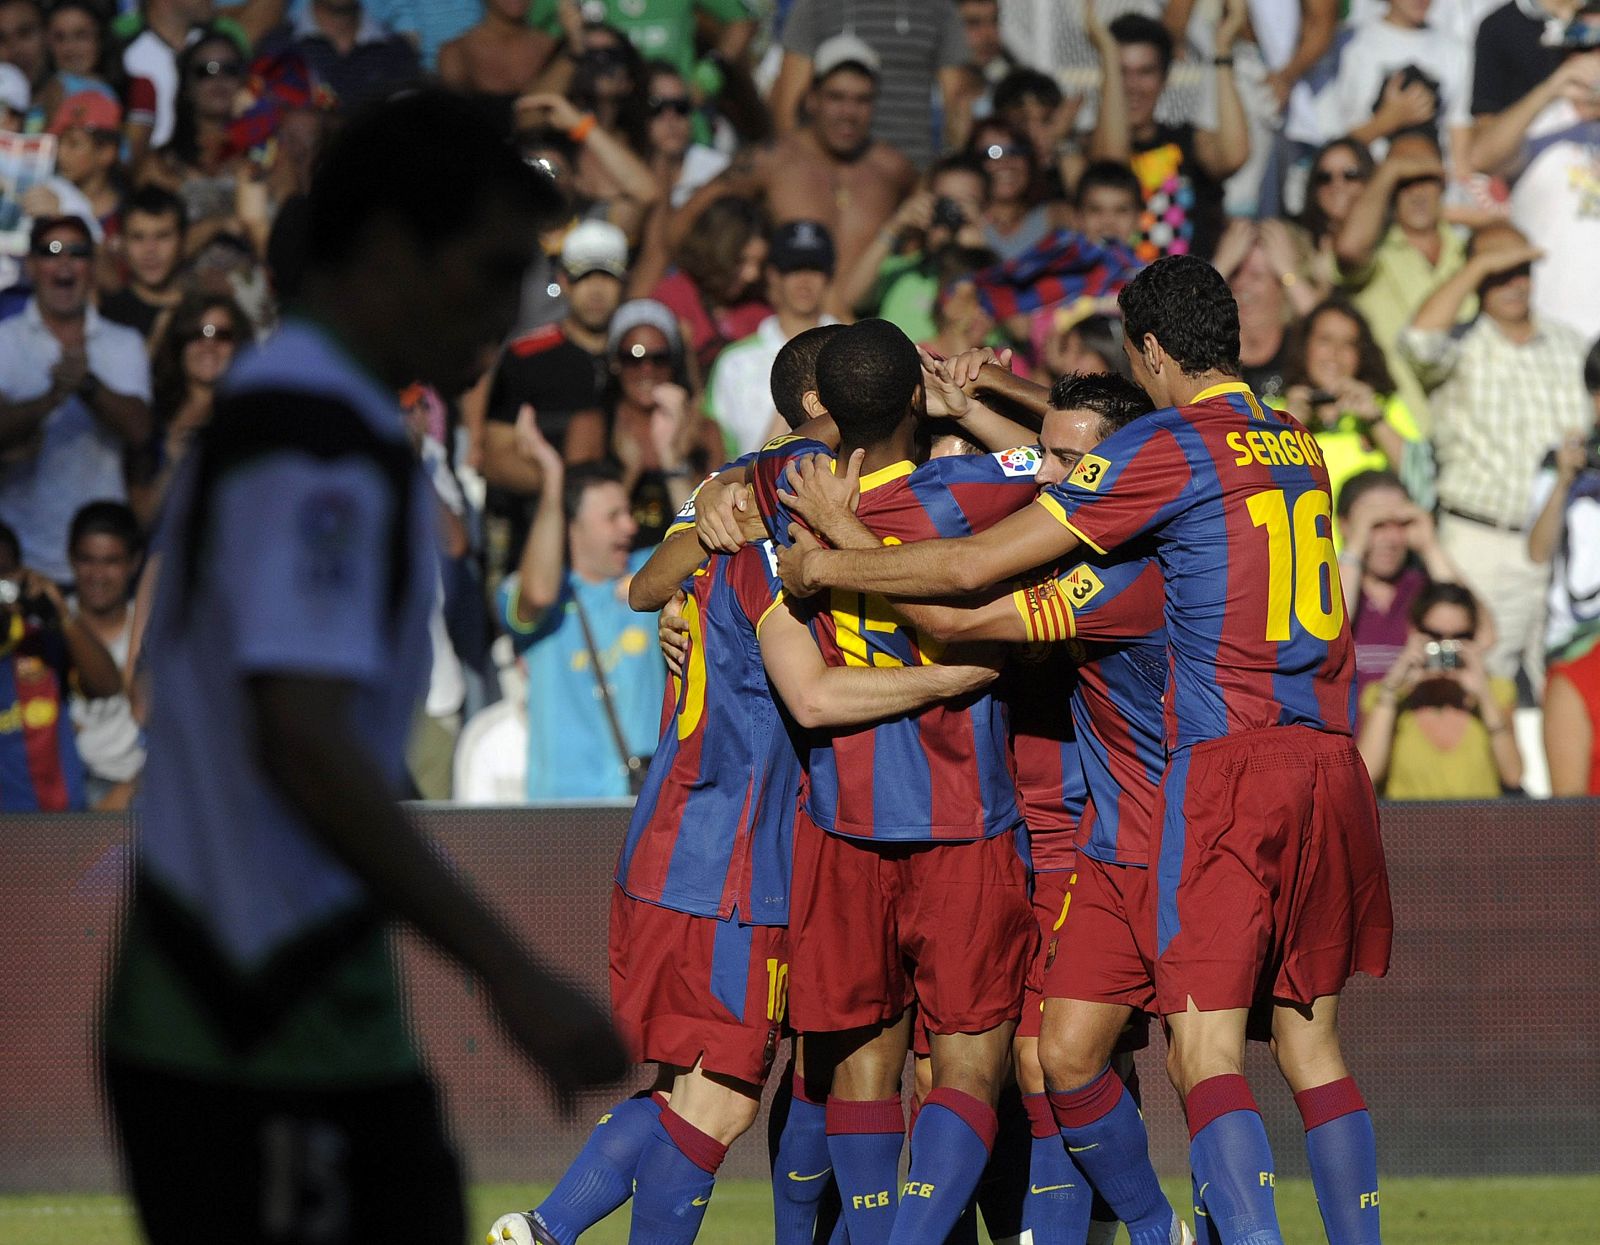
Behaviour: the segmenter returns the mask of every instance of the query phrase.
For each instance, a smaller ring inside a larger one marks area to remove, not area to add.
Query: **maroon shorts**
[[[787,999],[788,969],[787,931],[783,927],[745,925],[735,920],[687,914],[632,898],[614,886],[610,914],[609,949],[613,1017],[634,1061],[688,1068],[703,1060],[703,1069],[754,1084],[763,1083],[770,1069],[780,1040]]]
[[[1063,943],[1046,973],[1044,996],[1128,1006],[1140,1011],[1153,1011],[1155,1000],[1154,915],[1151,890],[1151,869],[1109,863],[1080,852],[1064,903]]]
[[[1206,742],[1180,752],[1170,759],[1157,806],[1151,859],[1156,870],[1157,1002],[1162,1015],[1186,1010],[1190,999],[1202,1011],[1244,1008],[1266,997],[1302,1004],[1338,992],[1356,971],[1380,977],[1388,968],[1393,922],[1374,792],[1352,739],[1296,726],[1261,729]]]
[[[1039,1036],[1047,975],[1062,949],[1063,926],[1067,915],[1069,885],[1076,872],[1071,868],[1036,871],[1033,876],[1033,911],[1040,935],[1040,945],[1030,965],[1026,981],[1023,1008],[1016,1033],[1016,1037],[1035,1038]]]
[[[956,843],[873,842],[830,834],[816,826],[802,808],[796,819],[790,938],[793,969],[790,986],[791,1023],[799,1032],[823,1032],[880,1024],[897,1018],[915,999],[932,1034],[982,1033],[1019,1016],[1026,972],[1036,944],[1037,930],[1028,901],[1026,871],[1012,833]]]

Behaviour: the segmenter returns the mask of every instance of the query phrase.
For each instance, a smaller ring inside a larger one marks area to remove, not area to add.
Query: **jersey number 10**
[[[1319,488],[1304,492],[1295,499],[1292,518],[1284,489],[1260,492],[1249,497],[1247,505],[1254,526],[1266,529],[1269,558],[1269,589],[1265,639],[1274,643],[1291,639],[1290,608],[1302,628],[1315,638],[1329,643],[1338,637],[1344,618],[1344,605],[1332,532],[1331,504],[1328,494]]]

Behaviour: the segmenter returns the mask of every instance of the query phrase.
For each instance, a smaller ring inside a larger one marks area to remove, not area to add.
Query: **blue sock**
[[[830,1096],[825,1110],[828,1147],[841,1199],[843,1218],[851,1245],[886,1245],[895,1221],[900,1152],[904,1142],[904,1116],[900,1098],[863,1102],[846,1101]]]
[[[1214,1232],[1226,1245],[1283,1245],[1275,1210],[1274,1197],[1275,1175],[1273,1160],[1264,1125],[1245,1079],[1240,1074],[1211,1077],[1192,1088],[1184,1103],[1191,1135],[1191,1167]]]
[[[713,1188],[716,1173],[728,1148],[680,1117],[669,1106],[663,1109],[640,1160],[628,1245],[690,1245],[698,1234]]]
[[[831,1182],[832,1167],[825,1127],[825,1103],[807,1098],[804,1085],[791,1071],[791,1075],[786,1075],[775,1096],[769,1119],[775,1128],[769,1140],[774,1207],[774,1245],[811,1245],[817,1223],[818,1203]]]
[[[1348,1077],[1294,1095],[1306,1128],[1307,1149],[1316,1193],[1329,1245],[1377,1245],[1381,1241],[1377,1161],[1373,1123],[1354,1080]]]
[[[1172,1238],[1174,1212],[1161,1187],[1149,1159],[1147,1135],[1142,1117],[1122,1080],[1109,1065],[1095,1080],[1073,1091],[1049,1093],[1051,1107],[1070,1156],[1128,1230],[1132,1245],[1167,1245]]]
[[[953,1227],[944,1239],[944,1245],[978,1245],[978,1213],[976,1204],[969,1202]]]
[[[580,1235],[626,1202],[632,1196],[634,1179],[643,1150],[662,1110],[661,1100],[649,1093],[622,1100],[601,1117],[585,1144],[551,1193],[532,1212],[549,1233],[563,1245],[571,1245]]]
[[[976,1191],[976,1203],[989,1236],[996,1242],[1010,1241],[1023,1232],[1024,1207],[1028,1197],[1031,1162],[1031,1142],[1029,1122],[1020,1090],[1013,1085],[1003,1090],[995,1109],[998,1120],[998,1130],[988,1163]]]
[[[1192,1175],[1191,1179],[1194,1213],[1194,1231],[1197,1245],[1222,1245],[1221,1240],[1204,1205],[1199,1179]]]
[[[990,1156],[999,1124],[993,1107],[967,1094],[950,1088],[935,1088],[926,1098],[912,1134],[911,1163],[889,1241],[894,1245],[921,1245],[944,1240],[967,1208]]]
[[[1028,1190],[1022,1213],[1022,1226],[1039,1245],[1075,1245],[1086,1237],[1093,1198],[1091,1187],[1070,1156],[1057,1126],[1046,1093],[1024,1095],[1022,1100],[1030,1123],[1031,1141]]]

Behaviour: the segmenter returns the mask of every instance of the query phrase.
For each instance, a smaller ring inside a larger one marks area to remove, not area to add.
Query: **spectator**
[[[1320,303],[1298,327],[1292,338],[1284,376],[1287,388],[1271,405],[1290,412],[1313,432],[1324,459],[1334,497],[1339,496],[1345,481],[1360,472],[1387,470],[1410,482],[1410,494],[1432,503],[1431,465],[1412,416],[1398,397],[1384,357],[1362,315],[1344,299],[1337,296]]]
[[[1014,259],[1042,241],[1047,235],[1068,223],[1069,213],[1065,203],[1044,201],[1034,149],[1026,136],[1005,122],[991,119],[978,124],[973,131],[973,153],[986,162],[989,175],[989,201],[983,217],[984,245],[1002,260]]]
[[[132,509],[146,528],[152,527],[173,474],[192,446],[197,433],[211,421],[216,388],[240,347],[251,340],[250,322],[236,302],[226,295],[195,292],[186,295],[172,312],[165,329],[153,344],[151,405],[154,431],[146,444],[133,448],[127,456],[127,483]]]
[[[45,32],[45,19],[42,5],[36,0],[0,0],[0,62],[8,63],[20,71],[26,80],[31,97],[37,97],[45,88],[50,78],[50,64]]]
[[[1127,165],[1111,161],[1096,161],[1086,166],[1075,188],[1074,201],[1077,230],[1092,241],[1113,241],[1132,247],[1137,244],[1140,234],[1140,218],[1143,207],[1143,193],[1138,178]]]
[[[382,25],[364,10],[360,0],[312,0],[308,7],[287,27],[262,44],[258,53],[269,56],[292,50],[302,58],[317,80],[331,88],[342,112],[348,113],[365,103],[376,101],[419,81],[423,72],[415,43]]]
[[[1084,154],[1072,131],[1083,101],[1081,96],[1065,96],[1052,77],[1036,70],[1018,69],[1007,76],[994,90],[993,117],[1017,130],[1029,141],[1039,167],[1042,198],[1065,201],[1069,196],[1067,188],[1076,184],[1085,164]]]
[[[993,344],[997,325],[980,300],[970,269],[941,284],[935,306],[934,321],[936,331],[932,338],[918,343],[942,358],[953,358],[966,351]],[[948,257],[959,253],[945,252]]]
[[[673,209],[681,208],[697,190],[722,172],[730,162],[728,156],[715,148],[694,140],[692,120],[696,106],[687,84],[679,73],[663,60],[647,63],[648,81],[647,112],[648,118],[647,145],[663,200]]]
[[[58,0],[50,7],[45,30],[55,76],[46,87],[41,102],[43,110],[52,116],[62,100],[85,91],[95,91],[126,107],[121,133],[128,167],[136,167],[147,152],[154,118],[155,96],[154,86],[145,79],[128,79],[122,67],[119,49],[102,16],[103,12],[92,0]]]
[[[189,42],[192,31],[212,21],[214,11],[213,0],[145,0],[140,9],[144,27],[128,44],[123,53],[123,68],[130,80],[144,80],[150,84],[154,103],[149,146],[157,150],[171,141],[176,122],[176,103],[180,85],[178,58]]]
[[[1375,166],[1370,152],[1365,145],[1347,137],[1333,140],[1318,150],[1311,162],[1309,174],[1309,193],[1298,222],[1306,234],[1310,258],[1305,268],[1295,276],[1297,280],[1304,280],[1317,302],[1333,292],[1340,280],[1335,241],[1363,187],[1371,180]]]
[[[1358,22],[1340,50],[1337,77],[1319,96],[1325,134],[1350,136],[1383,156],[1389,140],[1398,134],[1420,130],[1440,144],[1452,169],[1461,161],[1469,136],[1470,50],[1440,28],[1427,25],[1432,0],[1390,0],[1382,17]]]
[[[966,70],[974,81],[967,89],[973,97],[971,112],[974,119],[982,119],[992,112],[993,93],[998,84],[1020,66],[1020,62],[1004,44],[1000,33],[999,0],[955,0],[967,51]]]
[[[672,311],[652,299],[625,302],[612,321],[607,342],[612,375],[610,452],[622,469],[621,481],[629,498],[641,546],[659,543],[675,515],[706,471],[722,458],[723,438],[715,424],[692,411],[681,335]]]
[[[1246,20],[1243,0],[1229,0],[1215,35],[1218,121],[1216,129],[1200,129],[1189,123],[1170,125],[1156,121],[1155,108],[1170,73],[1174,53],[1172,37],[1158,20],[1127,13],[1110,23],[1109,32],[1115,44],[1120,95],[1103,89],[1100,113],[1090,143],[1090,157],[1130,164],[1140,180],[1145,204],[1139,257],[1148,261],[1165,254],[1190,253],[1209,259],[1217,247],[1223,228],[1223,182],[1245,164],[1250,150],[1245,118],[1233,74],[1233,48]],[[1096,44],[1104,72],[1114,58]]]
[[[515,141],[525,161],[547,172],[563,206],[541,238],[541,245],[525,276],[520,308],[512,336],[519,336],[560,320],[568,309],[558,277],[559,256],[566,234],[587,220],[606,222],[607,206],[590,202],[576,187],[578,148],[567,132],[544,126],[517,129]]]
[[[1428,297],[1401,338],[1401,346],[1431,393],[1441,515],[1440,540],[1464,571],[1464,582],[1490,607],[1498,638],[1487,656],[1490,672],[1509,679],[1521,664],[1534,691],[1541,685],[1544,633],[1544,601],[1550,572],[1530,560],[1526,532],[1534,479],[1547,448],[1592,423],[1592,405],[1583,385],[1585,345],[1571,329],[1533,316],[1529,267],[1539,253],[1510,225],[1481,228],[1472,238],[1466,265]],[[1463,335],[1450,333],[1463,307],[1475,292],[1481,302],[1481,315]]]
[[[1235,218],[1229,224],[1217,249],[1215,265],[1228,282],[1239,307],[1241,361],[1244,379],[1258,396],[1272,403],[1283,398],[1295,308],[1281,275],[1284,259],[1268,241],[1263,228],[1244,218]]]
[[[87,807],[84,770],[71,721],[69,694],[73,686],[87,698],[106,698],[119,694],[123,684],[111,657],[93,633],[69,610],[53,579],[23,565],[16,532],[0,521],[0,637],[0,684],[5,690],[0,702],[0,812],[76,812]]]
[[[670,237],[680,240],[707,205],[724,194],[762,198],[774,224],[800,219],[817,220],[827,226],[835,241],[840,271],[852,271],[858,258],[913,187],[916,169],[900,148],[872,135],[880,80],[878,53],[854,35],[842,34],[823,42],[809,62],[814,75],[806,99],[807,121],[768,147],[745,151],[726,172],[701,189],[674,219]]]
[[[112,695],[92,698],[79,693],[72,697],[71,716],[77,731],[77,748],[85,768],[87,805],[96,809],[127,809],[145,761],[143,739],[126,694],[129,651],[134,628],[133,586],[140,567],[143,546],[140,525],[132,510],[122,503],[99,501],[89,503],[74,516],[69,536],[69,557],[73,573],[73,594],[68,603],[73,616],[96,638],[115,664],[125,686]]]
[[[160,316],[178,303],[181,293],[178,277],[183,256],[187,219],[182,200],[162,187],[147,185],[134,190],[124,202],[120,252],[128,270],[128,282],[123,288],[101,300],[100,311],[107,320],[135,329],[151,345]]]
[[[1583,87],[1594,87],[1600,68],[1595,58],[1569,57],[1564,48],[1546,42],[1547,28],[1574,19],[1583,7],[1582,0],[1541,0],[1537,5],[1508,0],[1482,19],[1475,38],[1472,95],[1473,127],[1470,162],[1473,168],[1489,173],[1498,172],[1517,155],[1526,125],[1554,96],[1568,93],[1581,96]]]
[[[990,179],[986,162],[964,153],[943,157],[929,172],[926,189],[907,198],[893,218],[882,228],[837,289],[834,309],[841,315],[859,313],[879,316],[899,326],[913,341],[927,340],[935,335],[934,308],[945,265],[940,257],[953,247],[972,252],[984,247],[983,215],[988,203]]]
[[[660,281],[650,297],[668,307],[678,318],[682,335],[702,376],[707,375],[721,350],[731,342],[749,336],[772,311],[760,294],[768,248],[766,223],[758,207],[745,198],[730,194],[718,197],[700,212],[676,252],[676,269]],[[720,178],[705,187],[701,194],[720,183]],[[694,210],[694,199],[685,211]]]
[[[770,243],[766,274],[768,299],[775,310],[752,335],[727,347],[719,356],[709,376],[703,410],[720,427],[729,460],[754,451],[787,428],[773,406],[770,384],[771,367],[784,344],[800,333],[823,323],[838,323],[823,311],[828,302],[835,261],[833,243],[824,225],[803,220],[778,227]]]
[[[1569,262],[1572,256],[1592,255],[1600,244],[1600,211],[1596,210],[1597,179],[1595,152],[1600,142],[1600,47],[1584,51],[1571,49],[1550,74],[1510,106],[1481,121],[1473,147],[1473,161],[1484,171],[1503,174],[1512,180],[1511,219],[1545,255],[1535,265],[1536,312],[1574,328],[1587,337],[1600,336],[1600,286],[1586,264]]]
[[[1050,387],[1063,376],[1073,373],[1098,375],[1112,373],[1128,378],[1120,320],[1096,312],[1093,299],[1081,304],[1068,304],[1048,309],[1042,313],[1045,322],[1039,326],[1038,364],[1033,370],[1033,380]]]
[[[56,171],[73,185],[87,200],[106,237],[115,237],[120,231],[121,194],[114,176],[118,163],[123,111],[115,100],[100,92],[85,90],[70,96],[56,109],[47,130],[57,137]]]
[[[0,323],[0,449],[6,460],[0,471],[0,516],[20,537],[24,563],[60,584],[70,580],[66,541],[72,516],[89,500],[125,498],[121,457],[126,447],[144,443],[151,431],[149,369],[142,341],[135,331],[104,321],[89,303],[95,245],[89,223],[79,218],[40,218],[33,223],[26,269],[34,292],[22,313]]]
[[[630,135],[626,129],[606,124],[596,113],[585,112],[563,96],[552,93],[536,93],[519,98],[514,107],[519,128],[546,127],[566,135],[578,153],[572,179],[578,195],[590,206],[589,215],[599,215],[621,228],[629,240],[639,237],[647,213],[660,196],[656,181],[633,143],[643,143],[642,134]]]
[[[1537,564],[1553,563],[1545,644],[1548,666],[1544,706],[1545,743],[1553,796],[1600,794],[1600,448],[1600,342],[1590,348],[1585,364],[1585,382],[1595,409],[1595,424],[1584,434],[1572,433],[1547,457],[1534,485],[1535,519],[1529,533],[1529,554]]]
[[[529,7],[525,0],[485,0],[480,21],[438,48],[438,75],[446,86],[462,92],[501,98],[507,105],[518,96],[532,89],[555,52],[557,40],[545,31],[530,28],[527,20]]]
[[[1425,390],[1398,344],[1402,331],[1431,292],[1460,271],[1464,256],[1464,243],[1442,217],[1445,172],[1436,142],[1424,134],[1410,133],[1392,140],[1388,154],[1352,204],[1334,243],[1342,282],[1384,350],[1401,397],[1425,431],[1430,427],[1430,412]],[[1462,323],[1472,318],[1475,308],[1470,298],[1464,299],[1457,315]]]
[[[1339,559],[1346,609],[1355,646],[1357,693],[1387,672],[1399,657],[1406,642],[1409,613],[1416,599],[1430,583],[1459,583],[1460,573],[1440,546],[1432,516],[1414,503],[1397,474],[1386,470],[1364,470],[1350,476],[1337,491],[1337,533],[1342,542]]]
[[[867,66],[877,80],[881,96],[871,121],[871,137],[903,154],[918,170],[926,167],[938,153],[932,102],[935,91],[941,103],[944,146],[953,148],[962,145],[969,127],[972,89],[964,68],[968,53],[962,27],[951,3],[923,6],[912,21],[904,0],[794,0],[782,30],[783,60],[769,100],[779,137],[800,129],[800,107],[815,108],[817,86],[840,60],[842,46],[855,45],[848,59]]]
[[[665,673],[652,628],[626,605],[625,581],[647,558],[648,550],[631,551],[637,529],[618,470],[606,464],[582,464],[569,469],[527,414],[517,421],[518,449],[529,457],[546,484],[515,575],[499,589],[500,614],[528,668],[528,758],[526,795],[529,800],[618,798],[631,794],[631,779],[640,779],[657,742]]]
[[[21,70],[8,62],[0,60],[0,131],[19,133],[23,131],[32,96],[27,81]]]
[[[624,37],[640,56],[667,61],[685,78],[696,74],[700,22],[704,19],[711,33],[704,41],[712,48],[702,62],[724,73],[745,62],[757,27],[752,6],[743,0],[659,0],[649,5],[632,0],[599,0],[604,23]],[[564,6],[556,0],[532,0],[527,19],[530,24],[553,38],[566,34],[569,48],[578,43],[562,16]]]
[[[1523,765],[1510,718],[1517,700],[1514,684],[1487,674],[1479,606],[1472,593],[1458,584],[1444,583],[1427,586],[1411,605],[1409,630],[1403,649],[1386,674],[1364,693],[1358,747],[1380,797],[1398,800],[1486,799],[1520,791]]]

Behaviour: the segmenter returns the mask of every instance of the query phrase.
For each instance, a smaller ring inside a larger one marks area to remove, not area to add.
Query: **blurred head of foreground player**
[[[560,208],[552,180],[524,162],[463,100],[440,92],[421,92],[376,106],[353,119],[327,147],[314,175],[307,212],[302,299],[310,316],[339,326],[340,339],[381,382],[394,390],[419,379],[449,394],[471,384],[475,369],[513,325],[524,271],[534,256],[540,231]]]
[[[1175,255],[1158,260],[1143,271],[1123,290],[1118,300],[1124,316],[1124,346],[1134,380],[1159,407],[1181,405],[1212,384],[1241,377],[1238,306],[1226,282],[1213,266],[1193,256]]]

